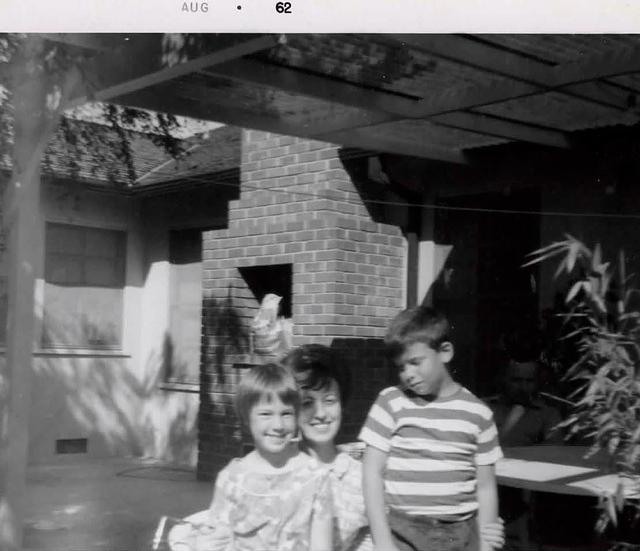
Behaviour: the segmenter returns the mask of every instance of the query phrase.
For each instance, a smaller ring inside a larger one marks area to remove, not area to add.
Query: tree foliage
[[[616,524],[620,513],[627,507],[635,508],[640,512],[638,500],[625,500],[624,487],[636,487],[640,492],[640,309],[640,294],[633,284],[633,277],[626,274],[626,261],[624,252],[620,251],[615,263],[605,261],[600,245],[590,248],[574,237],[568,235],[565,240],[557,242],[532,253],[531,265],[554,257],[559,260],[555,277],[563,275],[570,277],[571,283],[565,297],[567,310],[564,314],[564,338],[572,341],[576,347],[575,360],[563,376],[576,387],[571,397],[574,405],[565,423],[570,433],[584,436],[591,442],[592,452],[603,452],[609,457],[611,466],[620,477],[616,493],[602,500],[603,515],[598,528],[603,529],[610,523]]]
[[[101,124],[82,124],[64,116],[59,118],[60,124],[54,124],[52,142],[58,142],[58,147],[53,150],[50,143],[44,154],[42,169],[45,174],[61,170],[65,176],[77,177],[81,166],[87,165],[94,173],[99,170],[112,184],[133,185],[138,177],[133,146],[137,135],[142,134],[163,152],[175,158],[183,154],[182,141],[175,137],[180,125],[173,114],[155,113],[113,104],[99,104],[92,114]],[[13,155],[15,131],[15,107],[20,98],[20,90],[37,82],[42,85],[42,111],[32,114],[42,122],[56,116],[56,111],[64,109],[66,101],[81,89],[89,99],[95,90],[96,75],[92,74],[95,64],[90,63],[96,52],[86,48],[46,39],[41,35],[6,33],[0,36],[0,167],[11,170],[16,161]],[[180,46],[175,41],[165,40],[167,64],[172,58],[171,49]]]

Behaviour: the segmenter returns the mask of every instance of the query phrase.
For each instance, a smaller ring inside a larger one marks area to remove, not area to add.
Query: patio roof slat
[[[150,35],[119,51],[99,56],[94,59],[86,73],[102,75],[100,81],[93,86],[94,90],[86,90],[71,101],[69,107],[80,105],[88,100],[105,101],[127,94],[182,76],[195,72],[210,66],[228,61],[275,46],[278,41],[277,35],[247,35],[250,37],[224,36],[219,39],[219,47],[170,66],[163,61],[162,35]]]
[[[366,129],[356,129],[339,133],[333,134],[334,143],[398,154],[423,158],[457,164],[467,164],[468,160],[464,152],[460,150],[430,145],[426,145],[421,142],[400,140],[381,133],[374,134]]]
[[[389,113],[409,117],[418,100],[385,91],[372,89],[347,82],[290,68],[275,65],[249,59],[244,59],[217,65],[201,72],[245,83],[253,83],[280,89],[293,93],[305,95],[322,99],[376,112]]]
[[[538,94],[542,92],[538,86],[520,82],[514,82],[507,85],[489,86],[479,86],[439,95],[428,99],[420,100],[414,116],[423,118],[442,113],[474,108]],[[577,63],[563,64],[553,68],[549,78],[549,88],[557,88],[621,74],[635,72],[640,72],[640,50],[631,49],[623,54],[619,53],[609,54]]]
[[[410,34],[393,34],[392,38],[408,47],[427,52],[435,56],[479,69],[486,72],[527,82],[539,84],[545,82],[549,77],[549,65],[540,61],[536,61],[525,55],[521,55],[474,41],[464,37],[454,35]]]
[[[116,98],[115,102],[122,105],[153,110],[161,112],[170,112],[177,115],[200,119],[210,120],[241,127],[273,132],[288,135],[308,135],[300,131],[301,127],[295,124],[288,123],[284,120],[251,112],[241,108],[224,105],[203,102],[195,98],[173,97],[168,93],[158,93],[162,90],[144,90]]]
[[[570,144],[566,136],[561,132],[551,129],[524,124],[520,122],[490,116],[481,113],[465,112],[454,112],[437,116],[430,119],[432,123],[459,129],[502,137],[522,141],[561,148],[569,148]]]
[[[484,71],[530,84],[540,86],[542,92],[551,89],[556,79],[553,69],[556,63],[535,60],[525,52],[520,55],[512,50],[506,50],[498,44],[492,45],[475,41],[471,38],[452,35],[392,35],[395,39],[408,46],[428,52],[435,56],[479,69]],[[619,109],[626,109],[626,101],[616,101],[616,97],[607,94],[588,82],[559,90],[559,92],[585,100]]]
[[[640,45],[619,50],[612,51],[601,55],[590,57],[582,61],[558,65],[552,69],[553,78],[549,85],[558,87],[605,78],[636,73],[640,72]]]
[[[370,89],[350,83],[303,72],[298,70],[247,59],[243,59],[219,65],[201,72],[208,75],[222,76],[231,80],[247,83],[254,83],[313,97],[379,113],[368,117],[366,125],[376,125],[396,119],[383,113],[410,118],[417,101],[384,91]],[[452,126],[482,134],[499,136],[557,147],[568,147],[568,142],[560,132],[532,127],[513,121],[501,121],[484,116],[465,113],[455,113],[455,124],[446,115],[432,121],[447,126]],[[345,131],[354,121],[344,121]]]

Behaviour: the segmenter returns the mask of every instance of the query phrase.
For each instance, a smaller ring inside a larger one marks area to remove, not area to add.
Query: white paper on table
[[[615,474],[608,474],[570,483],[569,485],[585,489],[601,495],[610,495],[615,493],[619,482],[622,482],[625,498],[631,498],[640,497],[640,481],[624,477],[620,477]]]
[[[497,476],[539,482],[549,481],[583,474],[596,471],[596,469],[587,467],[571,465],[565,465],[546,462],[533,461],[509,458],[504,458],[499,460],[496,466],[496,472]]]

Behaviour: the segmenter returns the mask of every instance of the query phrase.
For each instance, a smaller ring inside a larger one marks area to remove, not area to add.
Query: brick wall
[[[390,318],[404,305],[406,244],[399,227],[373,220],[341,158],[337,147],[326,143],[254,131],[244,131],[242,143],[241,188],[240,198],[229,203],[229,228],[207,232],[204,236],[204,336],[201,395],[199,474],[201,478],[210,478],[229,458],[243,452],[238,424],[232,410],[232,393],[242,370],[233,367],[234,362],[248,361],[248,324],[259,306],[256,298],[238,268],[292,264],[292,310],[294,326],[294,344],[313,342],[334,346],[351,368],[356,391],[347,412],[342,439],[353,439],[375,393],[386,383],[386,372],[380,348],[380,339]]]

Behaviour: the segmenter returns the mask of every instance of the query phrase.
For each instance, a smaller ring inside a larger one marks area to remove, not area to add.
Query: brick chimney
[[[339,147],[326,143],[251,130],[245,130],[242,137],[241,191],[239,199],[229,202],[229,228],[205,232],[203,245],[204,277],[203,353],[201,371],[201,410],[199,426],[199,477],[209,479],[233,456],[242,455],[243,449],[240,428],[232,408],[232,396],[242,371],[236,365],[249,361],[249,324],[256,312],[262,295],[270,291],[282,295],[285,314],[293,314],[294,345],[311,342],[325,344],[338,349],[342,364],[351,371],[354,391],[343,422],[342,440],[353,440],[376,393],[387,382],[387,370],[381,348],[381,339],[389,321],[404,305],[406,262],[406,242],[399,227],[374,221],[342,159]]]

